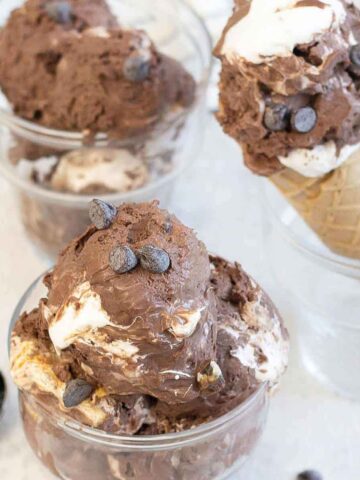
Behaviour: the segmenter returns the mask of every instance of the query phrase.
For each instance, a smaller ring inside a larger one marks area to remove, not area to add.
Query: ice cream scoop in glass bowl
[[[166,206],[179,176],[196,158],[202,143],[206,113],[206,92],[211,64],[211,43],[207,30],[200,18],[183,1],[156,0],[155,4],[142,0],[111,2],[80,2],[76,0],[39,2],[29,0],[11,14],[0,37],[0,83],[6,107],[0,110],[0,171],[13,185],[22,221],[28,235],[41,250],[53,258],[69,240],[82,231],[88,223],[87,207],[94,195],[116,204],[127,201],[142,201],[157,198]]]
[[[70,243],[60,256],[54,269],[33,284],[18,305],[10,329],[10,350],[11,372],[20,393],[20,403],[25,432],[32,448],[44,464],[61,478],[81,479],[88,478],[171,480],[180,479],[220,480],[240,469],[253,450],[264,428],[270,391],[276,387],[288,363],[288,335],[278,312],[263,290],[237,265],[210,254],[192,231],[155,203],[126,204],[116,209],[97,200],[92,203],[90,214],[94,223],[82,236]]]

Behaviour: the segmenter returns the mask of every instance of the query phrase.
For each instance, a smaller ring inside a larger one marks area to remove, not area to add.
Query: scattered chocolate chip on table
[[[324,480],[323,476],[317,471],[315,470],[308,470],[304,471],[298,475],[297,480]]]
[[[6,387],[5,381],[3,376],[0,371],[0,415],[1,415],[4,402],[5,399]]]

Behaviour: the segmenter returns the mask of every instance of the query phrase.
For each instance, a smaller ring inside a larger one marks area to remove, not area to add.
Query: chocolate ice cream
[[[89,224],[86,208],[87,199],[75,197],[117,194],[116,203],[130,197],[132,201],[146,201],[155,197],[164,202],[168,201],[175,180],[201,141],[193,126],[202,112],[206,79],[203,57],[193,58],[198,52],[196,42],[187,42],[190,34],[173,13],[169,15],[161,11],[150,12],[139,2],[119,2],[121,15],[115,16],[105,0],[26,0],[22,7],[13,11],[0,32],[0,89],[8,100],[10,112],[1,117],[1,141],[4,161],[12,179],[20,180],[24,190],[18,190],[22,220],[28,235],[40,249],[53,257]],[[152,41],[146,31],[125,26],[135,24],[134,13],[144,19],[143,26],[151,28],[167,19],[176,34],[172,40],[171,49],[178,58],[182,54],[181,62],[162,53]],[[186,69],[186,65],[198,75],[199,85]],[[28,195],[35,190],[37,195]]]
[[[242,145],[247,166],[257,174],[269,176],[287,167],[295,170],[306,177],[319,177],[339,166],[360,143],[360,100],[359,89],[360,67],[359,45],[360,37],[360,12],[353,2],[340,0],[290,0],[269,2],[265,0],[237,0],[234,12],[215,51],[222,62],[220,109],[218,117],[225,131]]]
[[[68,0],[27,0],[22,7],[14,10],[0,33],[0,87],[10,103],[15,114],[40,126],[83,134],[83,143],[90,148],[72,152],[58,139],[49,142],[49,137],[33,139],[19,135],[9,141],[9,158],[12,163],[24,166],[21,172],[30,172],[27,179],[49,189],[67,193],[84,194],[123,193],[137,189],[161,175],[175,163],[176,143],[195,98],[195,81],[177,61],[160,53],[145,31],[121,27],[105,1]],[[105,150],[99,150],[95,134],[106,135]],[[172,144],[163,135],[169,130]],[[148,150],[154,150],[154,141],[157,146],[154,156]]]
[[[28,0],[22,7],[14,11],[0,34],[0,86],[12,105],[15,113],[23,118],[51,128],[81,132],[88,129],[92,132],[106,132],[118,140],[143,134],[150,129],[170,110],[189,107],[194,100],[195,84],[193,79],[178,62],[160,53],[145,32],[138,30],[128,30],[118,25],[105,1],[89,1],[77,0],[61,1]]]
[[[122,206],[118,209],[96,199],[91,205],[90,214],[94,224],[62,252],[54,269],[45,278],[48,294],[32,312],[24,313],[16,324],[12,335],[11,360],[13,377],[19,389],[60,413],[74,418],[87,425],[115,433],[142,434],[156,434],[180,431],[221,416],[243,402],[263,383],[275,387],[286,368],[288,357],[287,333],[275,308],[267,296],[240,266],[217,257],[210,257],[203,243],[198,240],[193,232],[154,203]]]

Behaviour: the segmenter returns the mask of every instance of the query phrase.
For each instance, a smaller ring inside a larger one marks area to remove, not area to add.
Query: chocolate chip
[[[99,231],[100,230],[109,228],[113,222],[117,214],[117,210],[115,206],[98,199],[93,199],[90,203],[89,213],[90,219]]]
[[[266,107],[264,117],[264,125],[270,130],[275,132],[280,131],[286,130],[289,125],[290,118],[290,114],[289,110],[287,106],[282,104],[271,104]]]
[[[6,386],[4,378],[2,374],[0,372],[0,414],[1,416],[2,408],[4,403],[6,390]]]
[[[316,125],[317,121],[317,114],[315,110],[311,107],[303,107],[294,112],[291,117],[291,123],[292,127],[296,132],[301,133],[307,133],[314,129]]]
[[[314,470],[308,470],[303,472],[298,475],[297,480],[323,480],[323,476],[318,472]]]
[[[353,46],[352,46],[350,50],[350,59],[352,63],[353,64],[358,67],[360,67],[360,44],[358,44]]]
[[[160,249],[151,245],[147,245],[139,249],[137,253],[140,259],[140,263],[143,268],[153,273],[164,273],[169,269],[170,265],[170,259],[168,254],[162,249]]]
[[[207,365],[201,371],[197,373],[197,381],[199,385],[200,390],[210,390],[219,389],[226,384],[221,370],[219,366],[215,361],[212,361]]]
[[[71,22],[72,18],[72,9],[70,4],[66,1],[56,1],[54,2],[48,2],[45,7],[47,13],[49,17],[57,23],[62,24],[67,24]]]
[[[134,82],[141,82],[148,78],[150,71],[150,62],[148,57],[140,53],[135,53],[128,57],[124,63],[123,70],[124,75],[127,80]]]
[[[127,246],[123,246],[117,245],[110,253],[109,258],[109,262],[110,266],[114,272],[119,273],[119,274],[128,272],[135,268],[138,264],[138,260],[134,252]]]
[[[75,379],[67,383],[63,397],[63,402],[66,408],[70,408],[75,407],[79,405],[84,401],[88,399],[92,394],[95,388],[84,380],[80,379]]]

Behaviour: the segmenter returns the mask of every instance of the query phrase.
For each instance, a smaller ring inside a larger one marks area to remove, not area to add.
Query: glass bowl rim
[[[72,148],[87,148],[83,141],[85,132],[66,131],[44,127],[33,122],[22,118],[10,111],[0,108],[0,125],[19,132],[19,136],[23,138],[29,135],[34,139],[44,136],[52,139],[64,144],[71,142]],[[53,203],[60,203],[84,207],[93,199],[94,195],[84,195],[60,192],[49,190],[29,181],[17,174],[11,163],[0,157],[0,173],[13,185],[29,194]],[[177,113],[173,118],[185,118],[198,108],[206,99],[206,91],[209,83],[214,61],[212,54],[212,39],[204,20],[185,0],[171,0],[177,3],[179,7],[190,14],[196,21],[206,43],[206,57],[201,54],[202,68],[202,74],[197,84],[197,94],[194,103],[188,110]],[[126,201],[130,201],[140,195],[145,196],[176,179],[186,168],[192,159],[188,154],[188,158],[170,172],[139,188],[128,192],[115,192],[99,195],[104,201],[120,203]],[[134,136],[116,143],[118,149],[130,144],[133,145],[139,142],[144,136]],[[94,147],[101,148],[106,141],[107,135],[99,132],[95,137]]]
[[[126,192],[115,192],[103,194],[79,194],[60,192],[44,188],[17,174],[14,166],[7,161],[0,159],[0,174],[12,185],[22,192],[46,202],[79,208],[87,208],[89,203],[95,198],[100,198],[104,201],[111,203],[118,204],[125,202],[135,201],[138,196],[147,197],[153,191],[156,199],[156,192],[180,176],[183,171],[188,167],[193,159],[189,156],[170,172],[139,188]]]
[[[243,402],[229,412],[214,420],[212,420],[194,428],[180,432],[156,435],[131,436],[110,434],[99,429],[86,426],[75,420],[69,419],[65,419],[60,415],[51,413],[50,421],[58,427],[70,435],[82,441],[95,443],[99,445],[117,448],[123,447],[130,450],[158,450],[177,447],[191,443],[196,443],[222,431],[230,425],[232,420],[246,417],[247,414],[256,403],[262,399],[267,403],[269,394],[269,385],[267,381],[259,384],[258,388]],[[37,287],[41,284],[44,276],[52,270],[50,269],[38,276],[31,284],[22,296],[15,309],[10,322],[8,334],[8,353],[10,357],[11,338],[13,327],[23,311],[24,304]],[[46,417],[50,417],[49,413],[31,393],[19,391],[19,396],[23,395],[30,398],[33,403],[40,408]]]

